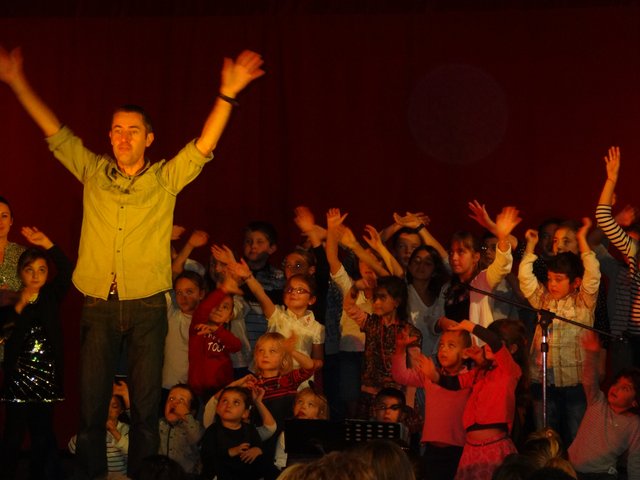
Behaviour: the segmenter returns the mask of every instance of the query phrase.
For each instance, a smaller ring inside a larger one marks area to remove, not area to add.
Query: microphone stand
[[[547,407],[547,369],[548,371],[547,359],[549,348],[548,340],[549,328],[554,318],[558,319],[562,321],[599,334],[624,341],[624,337],[618,336],[575,321],[557,315],[553,312],[543,309],[537,309],[528,304],[524,304],[501,296],[494,293],[477,288],[469,284],[465,284],[466,288],[471,291],[493,298],[504,303],[510,304],[519,308],[528,310],[536,313],[541,331],[541,343],[540,347],[542,362],[542,390],[543,412],[543,424],[545,428],[548,426]]]

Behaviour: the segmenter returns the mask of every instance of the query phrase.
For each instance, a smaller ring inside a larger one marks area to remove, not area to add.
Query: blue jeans
[[[575,437],[579,426],[586,410],[586,398],[582,384],[575,385],[577,386],[557,387],[554,385],[550,385],[547,390],[547,412],[548,426],[554,429],[559,434],[562,439],[565,450],[569,446]],[[535,423],[538,430],[543,429],[542,402],[542,384],[533,382],[530,389],[533,398]]]
[[[80,428],[77,437],[77,457],[84,474],[92,479],[107,474],[105,428],[114,379],[123,344],[127,349],[127,382],[131,403],[131,423],[128,462],[128,473],[135,472],[143,458],[157,453],[159,444],[158,431],[158,413],[160,398],[164,343],[167,332],[167,306],[164,292],[143,299],[129,300],[103,300],[92,297],[85,297],[82,322],[80,370],[81,404]]]

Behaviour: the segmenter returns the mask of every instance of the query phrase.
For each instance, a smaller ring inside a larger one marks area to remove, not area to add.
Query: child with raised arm
[[[582,382],[587,398],[587,408],[575,439],[568,450],[570,460],[579,474],[585,474],[585,478],[598,479],[618,478],[617,466],[620,459],[624,458],[627,468],[627,478],[632,479],[640,478],[640,369],[631,367],[619,371],[606,395],[600,388],[600,379],[598,373],[598,359],[601,348],[597,336],[592,332],[585,332],[582,337],[582,344],[585,351]]]
[[[392,373],[394,380],[403,385],[425,388],[424,422],[421,440],[423,447],[421,466],[422,472],[429,472],[428,478],[436,480],[449,480],[454,477],[462,451],[465,434],[461,419],[468,398],[471,392],[469,388],[461,389],[457,376],[467,370],[464,364],[465,356],[464,349],[471,347],[471,338],[467,331],[444,331],[439,339],[437,356],[439,367],[436,367],[430,357],[424,354],[412,359],[414,368],[408,369],[406,362],[406,347],[415,340],[402,333],[398,337],[392,363]]]
[[[297,340],[296,349],[318,361],[316,368],[321,368],[324,351],[324,327],[316,321],[313,312],[308,309],[315,301],[315,280],[311,276],[298,274],[290,276],[286,282],[283,298],[284,306],[275,305],[262,286],[255,277],[245,261],[241,259],[241,263],[230,263],[229,266],[239,278],[243,280],[259,303],[264,314],[268,320],[267,331],[280,333],[287,338],[294,334]],[[223,248],[229,256],[230,252],[227,246]],[[294,367],[298,367],[297,361],[294,361]]]
[[[72,265],[59,247],[55,245],[45,234],[34,227],[22,227],[22,233],[26,240],[37,247],[28,248],[19,257],[17,268],[23,287],[15,305],[8,305],[0,308],[0,327],[6,343],[3,367],[4,377],[0,398],[5,404],[6,414],[0,454],[3,473],[8,478],[14,478],[25,433],[29,431],[31,438],[31,451],[30,474],[31,478],[45,478],[52,465],[43,459],[57,459],[57,448],[53,423],[54,403],[64,400],[63,387],[63,337],[59,314],[60,305],[71,284]],[[48,283],[51,260],[58,272]]]
[[[548,260],[548,282],[546,286],[539,282],[532,271],[536,256],[533,252],[538,241],[538,231],[530,229],[526,232],[526,249],[519,268],[519,281],[522,292],[534,308],[547,310],[573,321],[592,326],[600,279],[599,263],[585,239],[592,221],[585,217],[577,235],[580,257],[570,252],[559,253]],[[549,425],[561,435],[565,444],[569,444],[574,438],[586,407],[586,401],[581,383],[583,353],[579,339],[582,328],[554,318],[549,327],[548,379],[547,400]],[[542,357],[540,349],[542,331],[538,324],[531,347],[530,364],[531,387],[537,429],[542,429]]]
[[[486,291],[493,291],[512,269],[512,245],[513,239],[511,232],[521,221],[518,210],[514,207],[504,207],[501,213],[497,215],[495,222],[491,220],[484,206],[475,201],[468,204],[472,212],[470,216],[496,236],[497,242],[495,261],[486,269],[481,271],[480,266],[481,247],[477,238],[467,232],[457,232],[452,239],[449,257],[452,273],[452,278],[449,284],[442,289],[445,307],[445,317],[452,320],[459,321],[469,318],[472,322],[486,326],[494,320],[488,296],[469,290],[466,285]]]
[[[231,354],[239,351],[242,346],[240,340],[231,333],[228,326],[234,314],[234,303],[232,293],[239,292],[236,281],[229,274],[222,285],[217,289],[209,294],[198,306],[194,312],[189,332],[189,384],[196,394],[204,403],[213,394],[233,381],[233,368],[231,360]]]
[[[630,283],[629,288],[631,296],[631,306],[630,315],[626,327],[633,365],[640,368],[640,273],[638,265],[639,242],[631,237],[615,220],[611,211],[620,168],[620,147],[611,147],[605,157],[607,177],[601,193],[596,211],[596,218],[599,227],[622,254],[628,265]]]
[[[490,480],[494,471],[503,461],[506,456],[517,451],[510,436],[516,413],[516,389],[522,372],[520,367],[513,357],[517,349],[507,348],[501,337],[502,329],[498,320],[486,328],[467,320],[460,322],[447,321],[445,327],[452,330],[464,330],[481,338],[483,342],[483,347],[473,346],[465,350],[466,354],[475,362],[478,367],[457,377],[462,387],[471,387],[472,391],[465,407],[462,419],[465,432],[465,443],[456,474],[455,480]],[[524,335],[519,343],[523,346],[526,342]]]

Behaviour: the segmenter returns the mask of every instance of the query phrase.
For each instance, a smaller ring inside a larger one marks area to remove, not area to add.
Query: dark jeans
[[[547,412],[548,426],[554,429],[561,436],[565,450],[571,444],[575,436],[586,409],[586,398],[582,384],[574,386],[564,387],[549,386],[547,390]],[[537,430],[543,429],[542,414],[542,385],[534,382],[531,385],[531,390],[534,406],[534,414]]]
[[[81,400],[81,415],[80,428],[77,437],[77,456],[82,472],[92,478],[107,474],[105,427],[114,378],[123,344],[127,349],[127,381],[131,402],[131,423],[128,462],[128,473],[135,472],[144,457],[158,453],[158,413],[160,398],[164,343],[167,332],[167,315],[165,293],[160,293],[147,298],[132,300],[103,300],[86,296],[83,312],[82,324],[80,372]]]

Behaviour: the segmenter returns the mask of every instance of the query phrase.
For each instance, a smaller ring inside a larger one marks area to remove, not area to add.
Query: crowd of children
[[[615,322],[614,333],[627,332],[632,346],[636,346],[640,313],[638,247],[633,210],[627,207],[618,218],[612,215],[613,194],[620,168],[620,151],[613,147],[605,158],[607,177],[596,213],[600,234],[589,234],[593,223],[586,217],[578,227],[554,219],[526,232],[521,245],[511,232],[522,222],[516,207],[505,207],[493,220],[480,202],[470,202],[470,217],[487,230],[482,242],[466,230],[453,234],[448,251],[428,232],[428,219],[420,212],[394,216],[393,225],[380,231],[368,225],[361,243],[338,208],[327,211],[326,226],[320,226],[306,207],[296,208],[295,221],[307,241],[285,256],[282,271],[270,261],[278,240],[274,227],[263,221],[248,224],[241,256],[237,259],[232,249],[214,244],[208,269],[188,258],[194,249],[210,244],[207,233],[196,230],[173,257],[174,289],[167,298],[168,330],[163,371],[164,409],[159,416],[160,453],[176,461],[191,478],[268,479],[289,475],[286,420],[358,419],[405,424],[412,437],[404,445],[418,478],[457,479],[526,478],[538,469],[559,469],[572,478],[640,478],[640,363],[633,348],[627,368],[618,373],[605,366],[606,352],[595,334],[586,334],[582,326],[593,326],[603,289],[598,258],[606,258],[605,236],[623,254],[607,292],[626,301],[601,303]],[[58,249],[38,230],[25,229],[26,239],[50,251],[58,270],[57,280],[45,288],[46,256],[20,259],[17,266],[24,285],[18,304],[0,310],[6,344],[4,398],[10,413],[3,438],[3,458],[18,449],[27,420],[19,387],[27,350],[43,337],[50,381],[30,407],[51,424],[49,404],[62,395],[55,388],[62,372],[57,353],[57,307],[70,270]],[[110,476],[125,473],[128,426],[121,420],[127,409],[126,387],[116,383],[105,429]],[[553,313],[548,331],[532,324],[531,308]],[[547,385],[543,390],[542,368],[545,357]],[[619,338],[608,344],[620,354]],[[49,441],[51,426],[39,432]],[[46,302],[49,313],[36,310]]]

